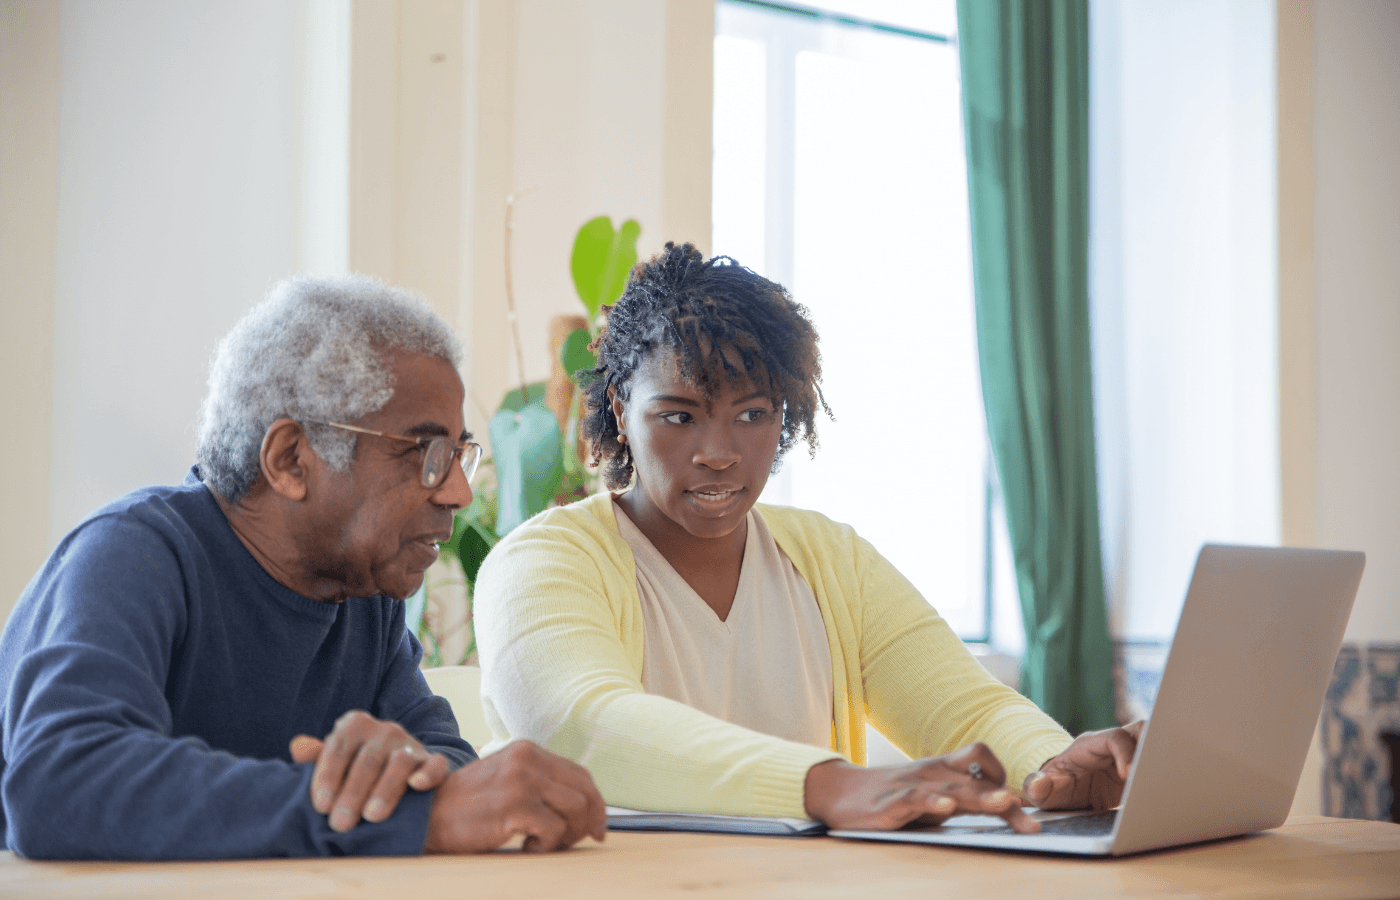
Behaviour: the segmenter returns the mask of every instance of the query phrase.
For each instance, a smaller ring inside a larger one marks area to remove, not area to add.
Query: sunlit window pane
[[[791,501],[853,524],[906,575],[959,631],[975,634],[982,629],[984,445],[970,285],[966,191],[957,104],[956,57],[944,47],[904,40],[871,39],[871,53],[798,53],[797,78],[793,290],[812,311],[822,335],[828,397],[838,420],[823,426],[821,452],[815,464],[793,465]],[[891,85],[920,86],[916,92],[889,90]]]
[[[763,501],[815,509],[853,526],[900,569],[963,637],[1000,640],[1019,626],[999,504],[993,502],[992,541],[988,531],[988,452],[978,373],[957,44],[769,11],[741,3],[720,4],[716,44],[714,249],[784,282],[811,312],[822,337],[825,393],[837,420],[819,422],[821,449],[813,461],[798,447],[765,491]],[[905,5],[904,13],[945,15],[943,34],[955,12],[953,2]],[[989,591],[1000,593],[1000,616],[989,608]],[[891,23],[933,31],[932,21]]]
[[[763,272],[765,248],[764,234],[765,150],[766,146],[765,49],[758,41],[720,35],[715,40],[715,96],[713,184],[714,190],[712,236],[715,252],[732,256],[757,271]]]

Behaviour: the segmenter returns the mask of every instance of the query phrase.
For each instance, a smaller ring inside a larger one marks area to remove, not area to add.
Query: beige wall
[[[512,275],[527,382],[548,376],[547,327],[550,316],[582,312],[569,273],[569,257],[578,227],[596,215],[608,215],[616,226],[633,217],[643,226],[637,249],[645,257],[672,239],[709,244],[713,4],[707,0],[579,0],[568,4],[542,0],[468,4],[476,19],[468,34],[476,49],[477,67],[467,78],[476,115],[467,127],[468,203],[473,212],[466,261],[471,311],[470,427],[480,432],[504,393],[522,381],[507,321],[504,270],[506,197],[515,194]]]
[[[1280,440],[1283,534],[1286,543],[1364,550],[1368,564],[1347,630],[1347,641],[1400,642],[1400,469],[1395,462],[1400,439],[1400,219],[1400,55],[1400,4],[1385,2],[1315,3],[1310,0],[1279,0],[1279,178]],[[1293,812],[1319,812],[1322,754],[1315,738]]]
[[[1317,383],[1317,535],[1319,544],[1367,551],[1367,565],[1346,637],[1353,641],[1400,641],[1400,417],[1400,50],[1400,4],[1383,0],[1314,3],[1314,234]]]
[[[522,381],[505,305],[505,200],[515,194],[512,275],[527,382],[548,376],[547,327],[550,316],[581,312],[567,268],[574,235],[581,224],[599,214],[642,223],[639,251],[650,254],[672,236],[708,245],[713,11],[710,0],[465,0],[354,0],[350,158],[350,266],[419,291],[464,335],[468,349],[468,426],[480,435],[504,393]]]
[[[7,433],[0,456],[0,620],[46,555],[49,541],[49,500],[54,291],[58,196],[59,5],[44,0],[16,0],[0,4],[0,397],[0,419]]]
[[[1279,230],[1278,234],[1279,310],[1279,439],[1281,542],[1290,546],[1317,545],[1317,375],[1314,204],[1314,65],[1312,0],[1279,0],[1277,6],[1278,166]],[[1321,814],[1323,757],[1319,724],[1306,758],[1291,812],[1296,815]]]

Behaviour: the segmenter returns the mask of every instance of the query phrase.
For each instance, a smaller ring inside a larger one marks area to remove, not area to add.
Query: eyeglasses
[[[452,462],[459,456],[461,467],[469,483],[474,474],[482,457],[483,449],[480,444],[470,441],[458,443],[446,436],[412,437],[389,434],[340,423],[305,420],[305,424],[320,425],[415,444],[424,449],[421,472],[421,483],[425,488],[435,489],[446,480]]]

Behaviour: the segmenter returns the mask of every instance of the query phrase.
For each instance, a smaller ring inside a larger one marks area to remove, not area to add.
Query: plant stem
[[[512,265],[513,210],[517,194],[511,192],[506,199],[506,216],[504,242],[505,254],[505,290],[508,313],[521,383],[521,398],[522,408],[529,403],[529,398],[524,367],[522,343],[519,332],[518,317],[513,296]]]

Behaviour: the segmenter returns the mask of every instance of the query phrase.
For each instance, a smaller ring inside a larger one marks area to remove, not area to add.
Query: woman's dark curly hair
[[[750,382],[767,393],[782,414],[781,434],[773,465],[775,472],[785,452],[805,438],[813,455],[818,447],[815,419],[818,408],[831,415],[820,389],[821,371],[818,337],[805,308],[794,301],[782,286],[760,276],[726,256],[706,260],[694,245],[667,243],[664,251],[633,269],[621,298],[607,310],[606,326],[593,347],[598,357],[597,367],[577,373],[583,386],[584,412],[581,424],[583,437],[590,443],[593,463],[602,465],[605,484],[614,490],[628,485],[634,470],[630,448],[618,440],[619,429],[608,395],[610,387],[626,402],[632,376],[659,347],[676,351],[682,377],[697,386],[709,400],[715,398],[723,383],[742,385]],[[724,348],[733,348],[742,362],[742,372],[725,357]]]

